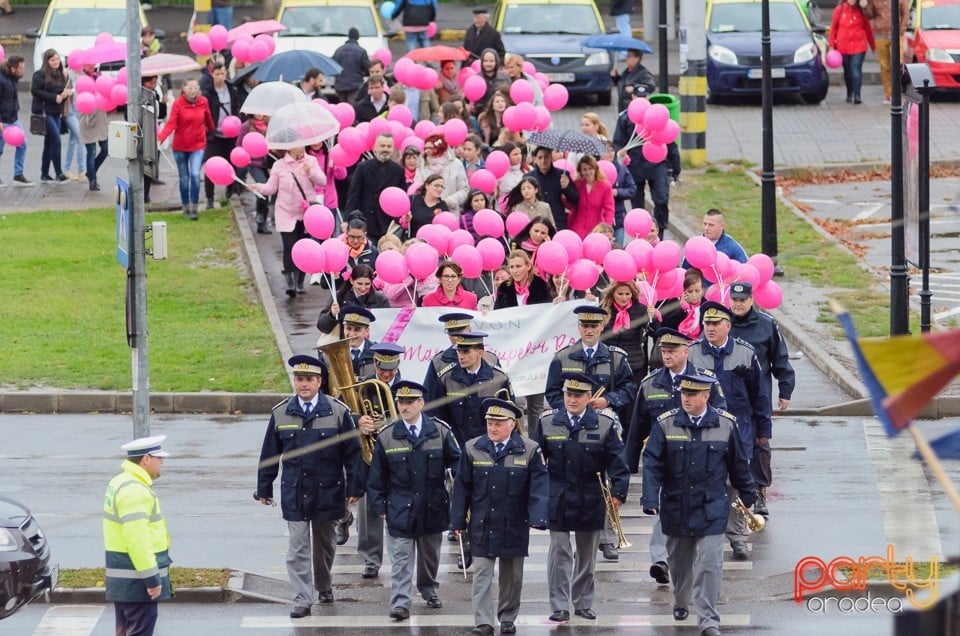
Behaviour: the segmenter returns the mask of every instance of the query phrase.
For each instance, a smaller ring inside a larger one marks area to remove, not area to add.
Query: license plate
[[[552,82],[574,82],[576,78],[574,73],[548,73],[547,75],[548,79]]]
[[[748,70],[748,78],[753,79],[762,79],[763,73],[762,68],[754,68]],[[771,68],[771,78],[784,78],[786,74],[785,68],[780,67]]]

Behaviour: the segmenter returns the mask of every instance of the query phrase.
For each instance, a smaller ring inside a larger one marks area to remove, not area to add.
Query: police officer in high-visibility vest
[[[524,559],[528,554],[529,528],[545,529],[547,525],[549,489],[547,472],[539,445],[516,431],[516,424],[523,412],[512,402],[491,398],[483,401],[482,408],[486,425],[486,433],[467,442],[463,451],[453,491],[451,527],[459,533],[469,529],[475,565],[472,587],[472,604],[476,626],[470,633],[476,636],[493,636],[495,620],[500,621],[500,634],[515,634],[522,592]],[[495,607],[493,595],[494,565],[499,558],[499,598]]]
[[[391,561],[391,595],[389,616],[397,621],[406,620],[410,615],[414,562],[417,570],[417,588],[430,610],[443,607],[438,595],[438,574],[442,533],[449,525],[449,498],[445,483],[447,469],[455,470],[459,462],[461,451],[453,433],[446,423],[422,413],[424,405],[424,386],[405,379],[394,388],[399,419],[381,431],[375,444],[367,481],[367,500],[373,514],[386,521],[388,533],[387,545]]]
[[[629,482],[629,472],[622,454],[623,442],[612,418],[589,406],[596,387],[591,377],[581,373],[566,373],[562,375],[563,409],[544,411],[531,437],[542,447],[550,478],[550,513],[549,517],[550,545],[548,553],[548,585],[551,613],[549,620],[555,622],[568,622],[571,602],[577,615],[593,621],[598,617],[594,610],[596,553],[603,528],[608,516],[600,483],[610,479],[611,505],[618,509],[626,499]],[[574,537],[575,553],[571,549],[571,533]]]
[[[151,486],[160,475],[164,459],[170,454],[161,448],[165,435],[137,439],[121,446],[128,456],[121,466],[121,472],[111,480],[106,490],[104,502],[103,526],[106,566],[105,580],[107,601],[114,601],[117,636],[152,636],[158,617],[158,607],[156,601],[169,599],[172,595],[169,574],[169,535],[157,496]]]
[[[282,463],[281,509],[288,528],[289,540],[286,563],[288,574],[295,593],[290,617],[297,619],[309,616],[315,593],[323,604],[334,603],[331,572],[336,551],[335,525],[344,515],[347,503],[354,504],[362,491],[357,475],[361,452],[353,415],[345,404],[320,392],[325,367],[319,359],[306,355],[290,357],[288,364],[292,367],[297,394],[274,407],[261,450],[255,497],[266,506],[273,502],[273,485]]]

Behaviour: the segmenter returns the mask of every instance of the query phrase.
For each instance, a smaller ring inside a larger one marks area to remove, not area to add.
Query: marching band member
[[[459,311],[440,315],[439,320],[444,326],[444,330],[450,340],[450,346],[431,358],[423,384],[427,389],[427,399],[430,400],[437,390],[440,375],[449,367],[457,365],[458,361],[456,345],[457,334],[468,333],[472,330],[471,323],[473,315]],[[493,352],[485,350],[482,355],[484,360],[492,367],[499,367],[501,362]]]

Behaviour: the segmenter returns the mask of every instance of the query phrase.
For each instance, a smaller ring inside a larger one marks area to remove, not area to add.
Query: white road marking
[[[405,631],[418,627],[453,627],[468,628],[474,626],[474,617],[470,615],[412,615],[408,620],[395,621],[386,616],[312,616],[294,620],[284,616],[244,617],[240,627],[257,629],[314,627],[336,629],[365,629],[399,628]],[[588,620],[573,616],[567,626],[577,626],[635,628],[659,626],[696,627],[697,621],[692,615],[684,621],[675,621],[672,615],[641,615],[601,615],[595,620]],[[520,615],[515,622],[518,627],[556,627],[562,624],[549,622],[545,616],[528,616]],[[721,619],[724,626],[746,627],[750,625],[750,614],[724,614]]]
[[[880,211],[884,204],[868,202],[859,204],[864,206],[864,209],[854,217],[855,222],[867,219],[871,217],[879,211]]]
[[[34,631],[32,636],[89,636],[96,626],[105,608],[104,606],[88,605],[57,605],[48,609]]]

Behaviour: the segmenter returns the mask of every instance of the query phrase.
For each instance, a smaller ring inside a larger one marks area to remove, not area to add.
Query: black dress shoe
[[[471,636],[493,636],[494,632],[493,626],[485,624],[477,626],[470,632]]]
[[[389,613],[389,617],[397,621],[400,621],[408,619],[410,615],[409,609],[405,607],[400,606],[396,606],[391,609]]]
[[[294,619],[298,619],[303,618],[309,616],[311,612],[310,607],[296,606],[291,609],[290,614],[290,618]]]
[[[348,510],[346,516],[337,522],[335,530],[336,541],[337,545],[345,545],[349,539],[349,529],[354,520],[353,513]],[[287,274],[287,294],[291,296],[296,296],[296,286],[297,280],[295,271]]]
[[[603,554],[603,559],[610,561],[619,561],[619,552],[617,548],[614,544],[601,544],[599,547]]]
[[[548,620],[552,622],[568,622],[570,617],[569,615],[569,611],[565,610],[556,610],[549,616]]]
[[[370,564],[365,565],[361,576],[365,579],[370,579],[377,578],[379,570],[377,566]]]
[[[589,608],[575,610],[575,615],[582,617],[589,620],[597,620],[597,614],[593,610]]]
[[[743,541],[735,541],[731,543],[733,554],[733,558],[737,560],[745,560],[749,558],[749,554],[746,543]]]
[[[460,555],[457,556],[457,568],[462,570],[467,569],[471,566],[472,562],[472,556],[471,552],[465,550],[462,556]]]
[[[69,179],[66,175],[61,173],[56,176],[56,181],[61,182],[69,181]]]
[[[675,607],[673,610],[673,616],[676,621],[683,621],[689,616],[689,612],[687,608],[683,607]]]
[[[649,572],[650,576],[655,579],[657,583],[664,585],[669,584],[669,573],[668,564],[662,561],[659,561],[650,566]]]
[[[324,592],[319,592],[318,602],[322,604],[330,604],[334,602],[334,596],[331,590]]]
[[[438,609],[442,608],[442,602],[437,595],[434,594],[426,600],[426,604],[428,608],[434,609]]]
[[[516,626],[514,622],[508,621],[503,621],[500,625],[500,633],[505,634],[512,634],[516,633]]]
[[[456,533],[452,531],[449,531],[447,535],[447,540],[450,542],[457,542],[458,538]]]
[[[720,636],[720,631],[718,627],[708,627],[701,632],[701,636]]]

